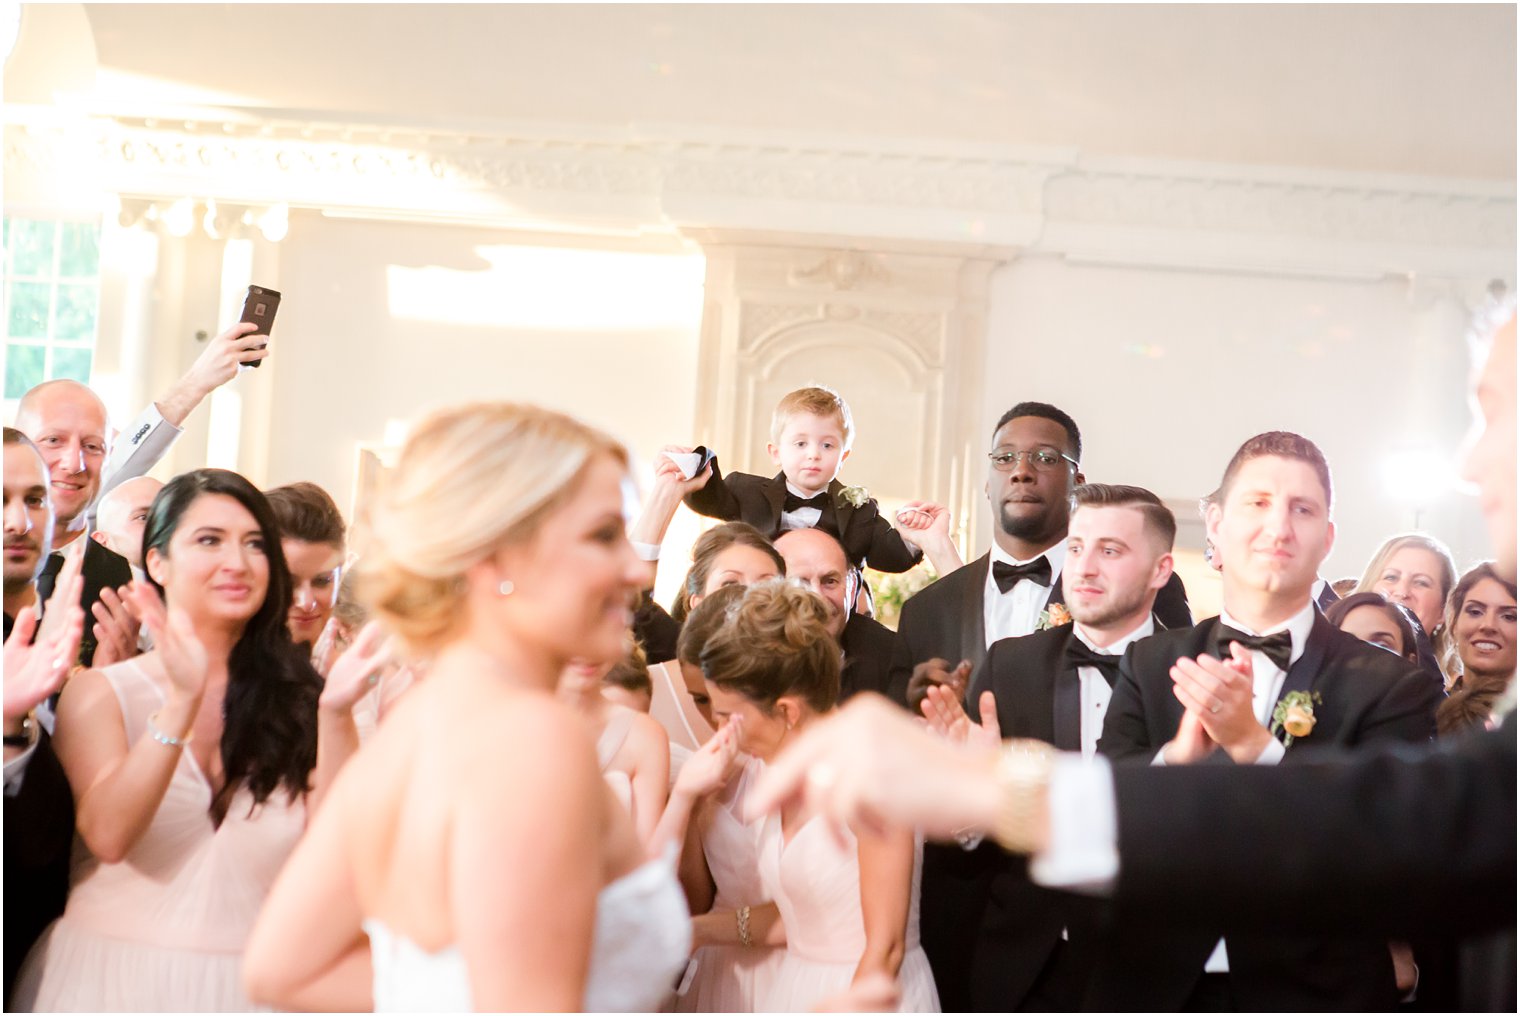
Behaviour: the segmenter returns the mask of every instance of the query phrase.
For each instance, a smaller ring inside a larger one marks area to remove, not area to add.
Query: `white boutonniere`
[[[869,500],[869,494],[864,486],[843,486],[837,495],[839,508],[847,504],[858,509]]]
[[[1037,621],[1036,630],[1045,630],[1071,624],[1073,619],[1066,607],[1062,604],[1056,603],[1040,613]]]
[[[1322,702],[1320,694],[1316,692],[1295,691],[1281,697],[1272,714],[1271,732],[1275,735],[1281,732],[1284,746],[1291,746],[1295,738],[1308,737],[1317,722],[1314,712],[1314,706]]]

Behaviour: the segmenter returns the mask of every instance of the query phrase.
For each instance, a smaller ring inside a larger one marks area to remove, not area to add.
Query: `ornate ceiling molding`
[[[1285,169],[1084,158],[1078,152],[826,144],[781,139],[684,137],[674,130],[630,131],[615,135],[431,132],[367,125],[239,120],[166,120],[126,117],[68,117],[58,111],[9,107],[5,126],[7,177],[23,180],[79,171],[84,158],[104,191],[135,197],[189,197],[250,204],[282,202],[344,215],[517,227],[568,225],[665,230],[762,229],[1010,246],[1090,262],[1373,277],[1409,273],[1459,278],[1514,277],[1516,188],[1479,181],[1413,179]]]

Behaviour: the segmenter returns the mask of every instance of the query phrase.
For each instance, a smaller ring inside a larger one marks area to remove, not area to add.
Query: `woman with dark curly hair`
[[[342,760],[320,757],[317,704],[323,683],[285,627],[291,586],[276,523],[266,500],[245,478],[226,470],[203,469],[176,477],[155,497],[143,536],[147,583],[135,583],[129,596],[155,639],[152,652],[71,678],[60,700],[54,744],[76,799],[78,842],[67,908],[32,951],[20,975],[14,1005],[23,1010],[250,1010],[240,972],[243,948],[263,898],[305,826],[309,797]]]

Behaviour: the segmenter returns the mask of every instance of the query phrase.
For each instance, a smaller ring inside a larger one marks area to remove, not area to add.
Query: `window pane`
[[[39,346],[27,346],[12,344],[7,346],[7,357],[4,395],[5,399],[19,399],[29,389],[43,380],[44,348]]]
[[[54,223],[21,219],[11,220],[8,241],[8,249],[12,256],[11,266],[14,274],[48,276],[52,274],[53,258]]]
[[[64,223],[61,229],[60,277],[94,278],[98,273],[99,249],[99,231],[97,225],[86,223]]]
[[[57,316],[55,320],[54,337],[58,339],[88,340],[94,338],[98,293],[95,285],[59,284],[58,289]]]
[[[52,378],[71,378],[86,384],[89,380],[92,357],[92,350],[66,347],[54,347]]]
[[[46,283],[17,282],[12,284],[10,291],[10,310],[7,334],[11,337],[35,338],[42,339],[47,337],[48,308],[50,286]]]

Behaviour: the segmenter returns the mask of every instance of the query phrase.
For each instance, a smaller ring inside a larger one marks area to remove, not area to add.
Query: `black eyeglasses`
[[[1049,449],[1035,449],[1024,451],[999,450],[989,453],[988,458],[995,470],[1002,472],[1011,472],[1022,457],[1032,469],[1043,472],[1049,472],[1061,468],[1064,462],[1075,468],[1080,468],[1078,461],[1063,453],[1059,453]]]

